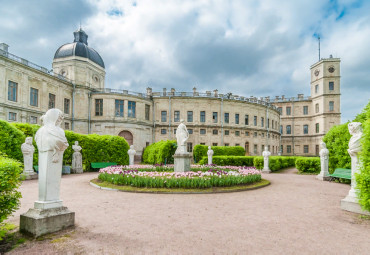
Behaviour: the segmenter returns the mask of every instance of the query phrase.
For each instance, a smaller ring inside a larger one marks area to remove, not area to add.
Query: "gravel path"
[[[263,175],[263,178],[270,180],[271,185],[261,189],[243,192],[215,194],[197,194],[193,195],[175,194],[140,194],[100,190],[89,185],[89,180],[97,177],[98,173],[86,173],[79,175],[62,176],[61,194],[65,206],[76,213],[76,228],[53,235],[41,241],[29,241],[9,254],[357,254],[370,254],[370,220],[340,209],[340,200],[346,196],[350,185],[318,181],[312,175],[297,175],[294,168],[281,173]],[[37,198],[37,180],[23,182],[21,189],[22,194],[21,207],[9,221],[19,224],[19,215],[26,212]]]

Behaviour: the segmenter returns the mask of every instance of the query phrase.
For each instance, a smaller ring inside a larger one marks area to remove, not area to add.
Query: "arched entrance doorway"
[[[128,131],[124,130],[126,131],[121,131],[118,135],[125,138],[125,139],[128,143],[129,145],[133,145],[133,136],[131,132],[129,131]]]
[[[249,148],[249,142],[246,142],[245,145],[245,153],[248,157],[250,155]]]

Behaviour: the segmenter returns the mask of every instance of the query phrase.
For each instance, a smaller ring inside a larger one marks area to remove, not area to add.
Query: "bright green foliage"
[[[369,102],[362,114],[365,112],[366,119],[363,123],[363,131],[362,148],[362,152],[360,156],[360,159],[363,163],[360,173],[356,175],[357,188],[358,192],[359,202],[364,210],[370,211],[370,102]]]
[[[211,146],[211,148],[214,152],[214,156],[245,156],[245,151],[243,147],[239,146]],[[202,158],[207,156],[208,146],[204,145],[196,145],[194,148],[193,152],[193,156],[195,160],[195,162],[199,162]]]
[[[11,125],[12,125],[24,133],[26,137],[34,137],[37,131],[40,127],[39,125],[26,123],[11,123]]]
[[[212,159],[212,163],[221,166],[253,166],[253,159],[256,157],[252,156],[213,156]],[[208,163],[208,157],[203,157],[199,162],[200,165],[204,165]]]
[[[296,159],[295,164],[296,168],[300,171],[298,172],[311,173],[319,173],[321,168],[320,162],[320,158],[318,157],[300,157]]]
[[[174,161],[173,155],[174,155],[177,148],[177,144],[175,140],[162,140],[160,141],[152,144],[145,148],[144,152],[143,153],[143,161],[144,163],[153,164],[160,164],[164,163],[168,164],[172,164]]]
[[[20,176],[23,170],[22,164],[16,160],[6,157],[4,153],[0,153],[0,210],[0,224],[9,216],[16,210],[19,208],[20,203],[19,201],[21,197],[21,193],[17,189],[20,185],[21,181]]]
[[[348,123],[343,124],[335,126],[330,129],[323,139],[329,151],[329,173],[333,173],[336,168],[351,168],[351,160],[349,155],[347,151],[348,147],[348,143],[350,138],[350,135],[348,129]]]
[[[21,150],[21,146],[25,141],[25,135],[20,131],[16,128],[7,122],[3,120],[0,120],[0,152],[2,152],[6,154],[10,158],[17,159],[15,160],[23,161],[23,155]]]
[[[295,166],[295,162],[298,157],[290,156],[292,157],[286,156],[270,156],[269,159],[269,167],[271,171],[276,171],[285,168],[293,166]],[[253,161],[254,165],[257,169],[263,169],[264,164],[264,160],[262,156],[255,156]]]

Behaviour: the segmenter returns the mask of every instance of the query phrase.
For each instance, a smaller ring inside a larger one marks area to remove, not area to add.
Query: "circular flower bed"
[[[117,185],[122,185],[140,188],[144,188],[189,189],[203,189],[215,187],[227,187],[250,184],[261,181],[261,172],[253,167],[218,166],[212,165],[192,165],[190,172],[173,172],[173,165],[153,165],[136,165],[132,166],[112,166],[100,169],[99,180],[108,182]]]

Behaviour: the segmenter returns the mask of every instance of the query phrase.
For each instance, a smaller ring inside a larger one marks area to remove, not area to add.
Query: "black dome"
[[[62,45],[56,52],[53,59],[62,58],[73,56],[77,56],[87,58],[102,67],[105,68],[105,66],[103,60],[99,54],[93,48],[89,47],[87,41],[88,36],[81,28],[77,31],[73,33],[75,38],[73,43],[70,43]]]

